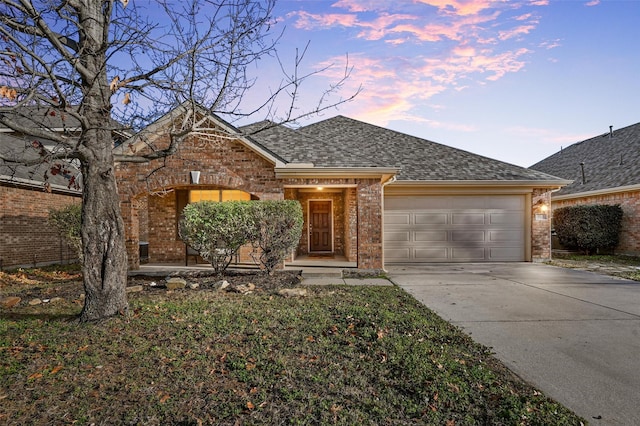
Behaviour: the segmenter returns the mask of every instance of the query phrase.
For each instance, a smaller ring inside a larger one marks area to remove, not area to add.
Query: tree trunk
[[[106,158],[95,158],[89,164],[84,162],[82,169],[84,184],[83,197],[82,230],[84,260],[83,269],[83,281],[85,293],[85,303],[79,320],[84,322],[97,320],[113,316],[119,313],[124,314],[129,310],[126,297],[127,263],[124,230],[124,226],[119,206],[119,200],[114,173],[113,161]],[[105,156],[111,158],[110,152]]]
[[[82,111],[84,120],[82,134],[80,138],[81,165],[83,180],[82,236],[84,257],[83,270],[83,281],[85,292],[85,302],[80,318],[83,322],[103,319],[129,311],[126,296],[127,266],[124,225],[121,214],[115,174],[111,113],[111,92],[107,78],[106,65],[110,16],[112,11],[113,3],[93,0],[78,8],[78,17],[81,29],[79,41],[81,62],[87,71],[82,76],[82,88],[83,94]]]

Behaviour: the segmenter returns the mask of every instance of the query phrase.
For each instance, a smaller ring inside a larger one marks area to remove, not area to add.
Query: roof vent
[[[584,167],[585,163],[583,162],[580,163],[581,168],[582,178],[582,184],[585,184],[586,182]]]
[[[613,136],[613,127],[611,124],[609,127],[609,138],[612,138]]]

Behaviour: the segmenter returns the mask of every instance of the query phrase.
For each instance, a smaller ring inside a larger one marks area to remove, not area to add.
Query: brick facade
[[[180,190],[235,189],[244,191],[251,194],[253,198],[263,200],[284,199],[284,191],[282,184],[275,178],[274,165],[238,141],[221,137],[217,140],[202,141],[192,138],[183,143],[176,154],[163,160],[157,160],[147,163],[118,163],[116,170],[122,212],[126,230],[126,241],[130,268],[137,269],[139,265],[139,241],[149,241],[149,262],[183,262],[185,258],[185,247],[177,233],[177,202],[176,193]],[[200,171],[200,180],[198,185],[191,184],[190,175],[191,170]]]
[[[558,208],[576,205],[591,205],[595,204],[616,205],[620,205],[623,211],[622,227],[620,235],[620,242],[615,252],[619,254],[640,255],[640,191],[627,191],[576,198],[564,200],[553,200],[552,207],[554,210]]]
[[[551,193],[546,189],[534,189],[532,195],[532,213],[531,218],[532,222],[531,231],[531,249],[532,261],[537,262],[546,261],[551,259]]]
[[[47,221],[49,210],[53,208],[58,209],[68,205],[81,202],[80,194],[74,195],[44,192],[41,188],[24,188],[12,186],[0,185],[0,268],[17,267],[31,267],[54,263],[65,263],[78,260],[75,252],[57,232],[49,226]]]

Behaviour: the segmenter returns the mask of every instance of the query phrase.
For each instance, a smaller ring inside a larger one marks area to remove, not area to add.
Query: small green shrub
[[[272,274],[278,265],[282,263],[287,256],[297,245],[302,235],[303,219],[302,207],[298,201],[289,200],[254,202],[252,212],[256,233],[252,243],[257,250],[254,254],[254,259],[267,273]]]
[[[206,201],[190,204],[185,207],[179,223],[179,235],[186,244],[199,252],[200,256],[212,264],[215,271],[219,273],[224,272],[242,245],[251,243],[254,249],[253,257],[255,262],[270,275],[298,243],[302,232],[303,214],[299,202],[288,200],[278,200],[276,201],[242,201],[214,202]]]
[[[254,223],[251,215],[252,201],[238,201],[218,202],[204,201],[187,205],[183,211],[183,215],[179,223],[179,235],[186,244],[199,252],[201,257],[211,263],[214,270],[219,273],[226,269],[241,246],[249,242],[254,236]]]
[[[60,235],[64,237],[76,253],[81,262],[83,258],[81,231],[81,215],[82,208],[81,204],[70,204],[70,205],[57,209],[50,209],[48,219],[49,223],[58,231]]]
[[[623,213],[620,205],[580,205],[556,209],[553,214],[553,225],[560,242],[563,246],[580,250],[589,255],[604,250],[612,250],[618,245]]]

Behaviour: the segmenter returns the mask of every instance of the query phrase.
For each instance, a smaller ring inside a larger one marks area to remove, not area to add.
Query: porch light
[[[539,200],[535,203],[535,207],[537,211],[538,210],[543,213],[546,213],[548,210],[548,206],[543,200]]]
[[[199,184],[200,175],[200,171],[190,171],[191,180],[192,184]]]
[[[317,189],[318,191],[322,191],[323,189],[323,187],[322,186],[318,186]]]

